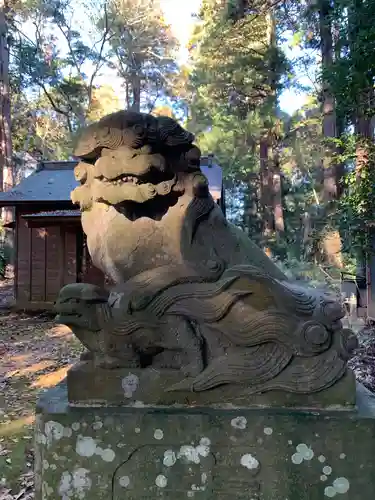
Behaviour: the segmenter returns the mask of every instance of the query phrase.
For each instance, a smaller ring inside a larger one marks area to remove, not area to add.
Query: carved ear
[[[215,207],[215,203],[211,197],[201,198],[195,197],[188,205],[182,229],[181,236],[181,247],[184,252],[188,252],[191,248],[195,233],[200,221],[206,218],[213,209]]]
[[[208,181],[206,177],[201,173],[197,173],[192,179],[193,191],[193,195],[199,198],[207,198],[209,195],[209,190]]]
[[[85,162],[79,162],[74,169],[74,171],[75,179],[82,184],[83,184],[88,180],[89,174],[89,169],[93,169],[92,165]]]
[[[168,146],[173,147],[191,144],[195,139],[194,135],[189,132],[182,127],[173,119],[169,117],[165,116],[160,116],[156,118],[158,123],[158,133],[161,142]]]
[[[199,167],[200,165],[201,152],[199,148],[198,147],[194,145],[189,150],[186,154],[186,158],[188,163],[188,166]]]
[[[96,136],[96,125],[91,125],[83,130],[77,137],[75,141],[74,154],[75,156],[83,158],[94,158],[96,154],[97,143]]]
[[[110,294],[108,291],[98,286],[94,285],[86,284],[82,284],[87,286],[82,287],[82,294],[81,296],[83,301],[90,303],[103,303],[107,302]]]
[[[146,132],[145,127],[140,124],[137,124],[133,125],[133,130],[136,135],[140,138],[145,138],[146,134]]]
[[[87,185],[82,185],[75,188],[71,193],[70,197],[73,204],[80,206],[81,211],[88,209],[92,206],[92,202],[93,200],[91,188]]]

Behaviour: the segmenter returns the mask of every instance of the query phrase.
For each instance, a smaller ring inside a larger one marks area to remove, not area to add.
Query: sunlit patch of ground
[[[69,368],[77,359],[81,351],[81,347],[68,328],[54,323],[51,317],[42,316],[38,317],[21,314],[11,313],[0,315],[0,500],[27,500],[33,498],[32,472],[33,462],[33,431],[35,404],[39,393],[55,385],[64,379]]]
[[[56,385],[65,379],[68,369],[73,365],[67,365],[66,367],[56,370],[50,373],[44,374],[40,376],[32,383],[32,387],[44,389],[52,387]]]
[[[57,337],[61,338],[65,338],[69,341],[73,336],[71,331],[67,326],[63,325],[57,325],[48,330],[47,334],[48,336],[53,338]]]

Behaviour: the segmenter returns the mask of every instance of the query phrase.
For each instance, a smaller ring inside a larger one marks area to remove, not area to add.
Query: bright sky
[[[186,60],[187,54],[186,46],[190,36],[194,23],[192,15],[198,13],[202,0],[161,0],[161,4],[163,9],[167,23],[171,25],[174,34],[179,41],[181,46],[181,60]]]
[[[181,46],[180,53],[180,61],[185,62],[188,56],[188,52],[186,48],[194,23],[192,15],[198,13],[202,0],[160,0],[165,14],[166,20],[171,26],[175,36],[179,41]],[[285,90],[280,97],[279,103],[281,108],[288,113],[292,113],[301,107],[306,102],[306,94],[302,93],[297,93],[292,90]],[[308,86],[310,83],[309,79],[301,76],[300,83]],[[298,49],[292,52],[288,51],[288,56],[297,56]]]
[[[188,58],[188,53],[187,46],[194,24],[194,20],[193,15],[198,13],[202,0],[160,0],[160,2],[164,12],[166,22],[170,24],[174,35],[178,40],[180,44],[179,59],[180,64],[186,62]],[[108,71],[107,73],[100,76],[96,79],[98,84],[107,83],[110,78],[113,87],[120,98],[124,98],[124,91],[121,84],[121,80],[116,75],[114,69],[110,75]]]
[[[167,23],[171,25],[174,34],[180,43],[180,47],[179,62],[186,62],[188,56],[187,45],[195,22],[193,15],[198,13],[202,0],[160,0],[165,16]],[[294,91],[285,90],[280,98],[280,107],[288,113],[292,113],[303,105],[306,99],[306,94],[298,94]],[[100,84],[111,82],[115,90],[121,99],[124,92],[121,85],[121,81],[117,77],[114,70],[110,70],[98,77],[97,83]],[[78,7],[75,11],[75,18],[79,25],[80,29],[84,30],[85,17],[84,10],[84,0],[77,0]],[[27,32],[33,33],[34,29],[31,23],[26,23],[25,30]],[[301,75],[300,82],[308,85],[310,81]],[[90,73],[90,61],[87,65],[87,72]],[[292,56],[297,54],[291,54]]]

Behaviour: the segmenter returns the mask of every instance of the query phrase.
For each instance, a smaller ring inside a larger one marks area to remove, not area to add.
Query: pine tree
[[[249,2],[216,2],[205,0],[202,5],[199,24],[191,42],[193,59],[193,70],[189,81],[194,90],[190,108],[191,113],[189,126],[198,133],[200,144],[205,147],[209,144],[224,167],[227,178],[248,184],[245,188],[249,199],[244,204],[252,207],[254,198],[254,181],[249,181],[250,172],[261,174],[256,196],[262,216],[253,221],[256,229],[262,220],[263,245],[274,239],[275,231],[282,234],[284,225],[281,192],[281,180],[278,157],[279,120],[276,112],[277,96],[281,86],[281,76],[286,68],[285,59],[277,47],[274,10],[265,4],[249,6]]]
[[[108,7],[109,37],[111,50],[109,56],[112,66],[123,81],[126,95],[126,104],[129,109],[152,111],[158,100],[172,92],[173,80],[178,71],[176,60],[177,41],[173,36],[170,28],[163,19],[162,11],[159,0],[111,0]]]

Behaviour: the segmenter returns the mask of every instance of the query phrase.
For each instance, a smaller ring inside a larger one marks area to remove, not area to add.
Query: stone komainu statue
[[[207,391],[224,384],[246,386],[249,394],[275,389],[298,393],[318,392],[334,384],[345,374],[347,361],[357,343],[351,331],[341,328],[342,306],[315,289],[298,287],[291,283],[271,260],[239,230],[228,223],[209,193],[207,181],[200,169],[200,151],[193,143],[194,137],[172,119],[121,110],[102,119],[82,132],[74,154],[82,159],[75,169],[76,178],[81,184],[72,193],[72,201],[81,206],[82,222],[93,262],[117,284],[110,292],[88,284],[69,284],[61,290],[56,306],[59,322],[68,325],[87,349],[82,358],[94,371],[119,368],[173,370],[181,376],[178,382],[169,387],[170,391]]]

